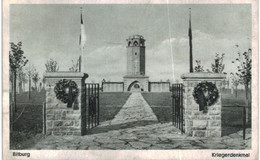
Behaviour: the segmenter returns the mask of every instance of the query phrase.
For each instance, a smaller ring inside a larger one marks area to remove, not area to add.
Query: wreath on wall
[[[194,89],[193,94],[194,99],[197,104],[200,104],[201,94],[203,94],[203,96],[206,102],[207,106],[211,106],[212,105],[218,100],[219,96],[219,92],[215,84],[211,82],[209,82],[205,81],[207,82],[202,82],[197,85]]]
[[[77,85],[74,81],[65,79],[63,79],[57,82],[55,87],[54,89],[55,95],[56,93],[56,98],[63,102],[64,103],[68,103],[70,100],[71,97],[73,103],[74,101],[78,95],[79,94],[79,90]]]

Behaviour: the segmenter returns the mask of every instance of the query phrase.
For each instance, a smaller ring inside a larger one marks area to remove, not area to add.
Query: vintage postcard
[[[61,0],[57,1],[47,0],[3,0],[3,7],[3,159],[8,160],[32,159],[36,160],[49,159],[57,160],[106,159],[110,160],[119,159],[181,159],[185,160],[204,159],[258,159],[258,89],[259,85],[258,72],[258,0],[219,0],[215,1],[203,0],[162,0],[120,1]]]

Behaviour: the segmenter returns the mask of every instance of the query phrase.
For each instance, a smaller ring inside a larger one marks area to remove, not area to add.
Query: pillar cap
[[[192,73],[186,73],[181,76],[181,78],[185,80],[186,79],[213,79],[217,80],[217,79],[221,80],[226,78],[226,75],[224,74],[216,73],[200,72],[194,72]]]
[[[76,72],[62,71],[64,72],[60,71],[58,72],[45,72],[44,74],[44,78],[88,78],[88,74],[81,72]]]

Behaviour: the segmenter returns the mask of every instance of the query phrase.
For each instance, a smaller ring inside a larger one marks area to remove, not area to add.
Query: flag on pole
[[[81,52],[81,56],[79,58],[79,72],[81,72],[82,66],[81,67],[82,63],[83,56],[84,50],[84,46],[86,42],[86,37],[84,25],[82,15],[82,7],[81,9],[81,22],[80,31],[79,44]]]
[[[190,73],[194,72],[193,71],[193,61],[192,46],[192,35],[191,20],[191,7],[189,10],[189,29],[188,33],[189,39],[190,55]]]
[[[80,30],[81,34],[80,32],[79,44],[82,51],[84,48],[84,46],[86,42],[86,37],[85,30],[83,22],[82,14],[82,10],[81,13],[81,26]]]

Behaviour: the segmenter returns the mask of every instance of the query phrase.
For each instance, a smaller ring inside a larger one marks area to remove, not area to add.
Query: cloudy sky
[[[165,5],[152,4],[144,5],[99,5],[95,4],[73,5],[23,5],[11,5],[10,10],[10,41],[16,43],[22,40],[25,55],[41,74],[45,72],[45,64],[47,60],[51,58],[57,61],[61,71],[67,71],[72,65],[72,60],[76,60],[80,54],[79,42],[80,28],[80,7],[83,7],[83,17],[87,39],[84,54],[84,71],[90,75],[88,81],[100,82],[104,78],[111,81],[122,81],[122,77],[126,74],[126,40],[130,35],[137,34],[143,35],[146,40],[146,73],[152,81],[180,79],[180,75],[189,71],[189,53],[188,32],[189,8],[192,8],[193,56],[195,60],[200,60],[205,69],[210,69],[210,65],[214,60],[215,53],[225,53],[225,57],[224,62],[226,66],[224,71],[228,73],[236,68],[231,62],[237,57],[237,51],[245,52],[251,47],[251,6],[234,4],[232,5],[208,5],[204,4],[196,5],[175,5],[177,4]],[[239,44],[239,48],[234,46]]]

